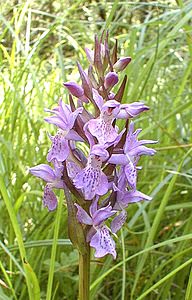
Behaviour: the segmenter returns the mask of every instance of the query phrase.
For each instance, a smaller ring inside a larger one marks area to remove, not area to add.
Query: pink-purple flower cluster
[[[95,250],[95,257],[102,257],[109,253],[116,259],[115,243],[113,237],[126,221],[127,216],[126,209],[130,203],[134,203],[143,200],[151,201],[151,198],[136,189],[137,183],[138,163],[141,155],[154,155],[156,151],[144,145],[157,143],[151,140],[137,140],[141,129],[134,130],[134,124],[132,119],[149,108],[141,102],[121,103],[126,83],[126,75],[115,94],[112,89],[119,83],[119,73],[126,68],[131,61],[130,57],[117,58],[117,43],[110,52],[108,44],[108,35],[100,40],[95,36],[95,50],[86,49],[86,54],[90,64],[87,71],[84,71],[78,62],[78,67],[82,84],[80,85],[74,82],[63,83],[69,92],[69,104],[65,104],[61,98],[57,107],[51,110],[47,109],[45,111],[51,114],[45,121],[56,126],[57,131],[55,136],[49,136],[52,144],[47,156],[47,161],[53,165],[53,170],[49,165],[43,164],[30,168],[31,173],[47,182],[44,191],[43,204],[51,211],[57,208],[57,198],[52,189],[62,189],[67,190],[69,194],[74,195],[71,201],[75,201],[76,217],[86,230],[86,240]],[[119,119],[125,119],[124,129],[120,131],[117,125]],[[87,156],[82,149],[89,149]],[[86,147],[79,147],[82,142]]]

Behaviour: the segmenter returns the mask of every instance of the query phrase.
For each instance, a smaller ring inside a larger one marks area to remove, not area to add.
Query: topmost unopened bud
[[[122,57],[124,58],[120,58],[113,66],[114,70],[117,72],[124,70],[131,61],[131,57]]]

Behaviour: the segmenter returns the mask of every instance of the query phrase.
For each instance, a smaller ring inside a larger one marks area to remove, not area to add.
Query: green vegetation
[[[42,206],[42,181],[28,175],[28,167],[44,162],[49,145],[46,131],[54,129],[43,121],[45,114],[43,109],[55,105],[61,96],[67,100],[67,94],[62,85],[63,81],[78,79],[76,61],[80,60],[86,68],[84,46],[92,47],[95,32],[100,34],[104,28],[109,30],[111,43],[118,39],[121,56],[132,56],[132,61],[126,71],[129,80],[123,102],[142,100],[152,109],[147,113],[136,119],[135,126],[145,128],[140,136],[159,140],[159,144],[155,146],[158,151],[156,157],[143,159],[143,169],[139,174],[139,190],[154,197],[151,203],[144,202],[128,206],[128,223],[119,236],[117,242],[117,260],[107,257],[100,260],[93,259],[91,263],[91,299],[120,300],[163,299],[188,300],[192,299],[192,232],[191,198],[192,180],[192,139],[191,115],[192,103],[192,39],[191,32],[192,4],[190,0],[163,1],[69,1],[12,1],[1,1],[0,25],[0,116],[0,296],[1,300],[76,299],[78,286],[78,253],[72,247],[67,234],[67,217],[66,206],[60,206],[56,212],[49,213]]]

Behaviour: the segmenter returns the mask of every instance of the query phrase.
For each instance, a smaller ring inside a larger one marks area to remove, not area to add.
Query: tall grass
[[[22,1],[18,4],[11,6],[6,1],[1,4],[0,58],[1,64],[0,87],[0,192],[0,299],[6,300],[11,299],[76,299],[78,284],[78,260],[77,253],[72,247],[67,234],[67,216],[65,204],[56,212],[48,213],[42,206],[42,183],[28,174],[28,167],[44,162],[48,146],[47,131],[53,130],[44,123],[44,107],[50,107],[56,103],[60,96],[67,100],[62,81],[78,79],[75,61],[79,59],[86,68],[84,46],[91,46],[95,34],[109,28],[111,44],[116,37],[119,43],[119,49],[122,56],[132,56],[132,62],[126,71],[129,80],[124,98],[125,102],[143,100],[151,109],[148,114],[143,114],[136,122],[135,126],[144,128],[140,136],[159,140],[157,156],[145,160],[143,169],[139,175],[139,189],[153,197],[152,202],[129,205],[127,226],[121,232],[117,241],[118,258],[115,262],[109,257],[98,260],[92,259],[91,268],[91,299],[133,299],[164,299],[190,300],[192,296],[191,247],[192,210],[191,194],[192,182],[191,145],[191,116],[192,96],[191,81],[192,57],[191,28],[192,6],[191,1],[122,1],[65,1],[43,2],[37,1]]]

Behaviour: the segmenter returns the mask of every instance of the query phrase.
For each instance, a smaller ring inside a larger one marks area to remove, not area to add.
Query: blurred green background
[[[97,260],[93,258],[91,264],[91,299],[135,300],[137,299],[192,300],[192,246],[191,242],[192,236],[192,199],[191,195],[192,169],[191,135],[192,81],[191,75],[192,63],[192,2],[187,0],[169,1],[65,1],[38,1],[6,1],[1,1],[0,30],[0,191],[0,300],[14,299],[27,300],[30,294],[32,300],[45,299],[77,299],[78,279],[78,255],[68,241],[66,206],[62,207],[61,215],[57,212],[48,213],[42,206],[43,182],[29,175],[28,167],[46,162],[46,154],[50,144],[47,135],[54,128],[44,123],[44,107],[49,108],[55,105],[61,96],[67,102],[67,94],[62,85],[62,81],[79,81],[76,63],[78,59],[85,69],[88,65],[85,57],[84,46],[92,48],[95,34],[100,34],[105,29],[109,30],[111,46],[117,38],[119,45],[119,56],[132,56],[132,62],[123,73],[128,75],[128,83],[123,102],[130,102],[142,100],[151,110],[135,120],[135,126],[144,128],[139,138],[158,140],[156,157],[142,159],[143,170],[139,172],[138,189],[153,197],[153,202],[130,205],[128,209],[128,222],[116,239],[118,257],[114,262],[110,256]],[[32,285],[27,287],[26,282]]]

